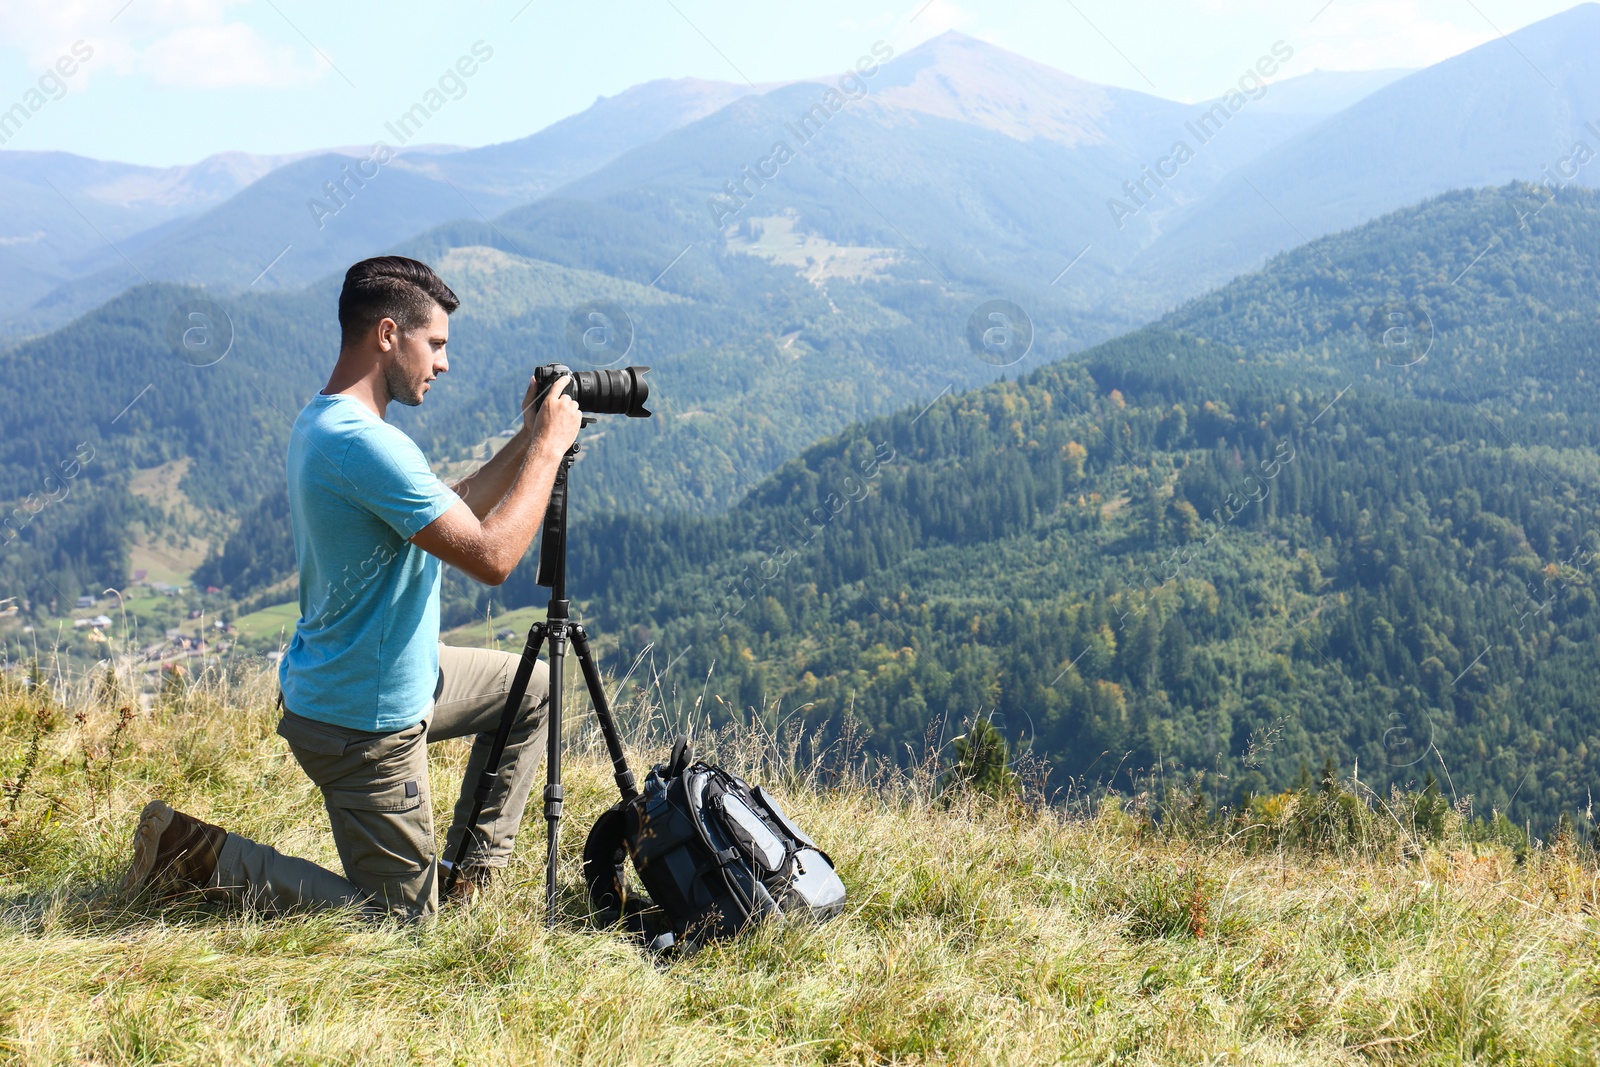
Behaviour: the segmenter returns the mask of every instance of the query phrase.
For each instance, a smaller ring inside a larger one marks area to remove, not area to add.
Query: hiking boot
[[[481,866],[464,865],[452,887],[441,904],[446,907],[458,907],[464,910],[470,909],[477,898],[487,887],[492,879],[493,868]]]
[[[142,810],[134,838],[133,859],[122,883],[122,893],[131,896],[148,895],[156,901],[206,889],[213,877],[220,852],[227,835],[223,829],[177,811],[157,799]]]

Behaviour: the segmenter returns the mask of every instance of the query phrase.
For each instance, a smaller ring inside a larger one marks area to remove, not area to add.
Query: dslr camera
[[[632,418],[649,417],[653,414],[643,406],[649,395],[649,387],[642,375],[651,368],[643,366],[573,372],[565,365],[555,363],[535,368],[536,404],[541,404],[550,388],[562,375],[573,375],[563,394],[575,399],[581,411],[596,414],[623,414]]]

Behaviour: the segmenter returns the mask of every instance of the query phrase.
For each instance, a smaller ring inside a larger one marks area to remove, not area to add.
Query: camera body
[[[609,369],[573,372],[565,365],[554,363],[534,368],[537,403],[541,403],[551,386],[563,375],[572,374],[572,379],[563,394],[576,400],[581,411],[596,414],[623,414],[632,418],[649,417],[653,414],[643,406],[649,397],[649,386],[642,375],[651,368],[644,366],[631,366],[615,370]]]

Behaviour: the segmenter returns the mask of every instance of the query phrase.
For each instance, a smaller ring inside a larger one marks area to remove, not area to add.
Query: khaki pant
[[[313,720],[286,709],[277,729],[308,776],[322,790],[344,876],[230,832],[221,851],[212,886],[227,897],[271,910],[351,906],[373,916],[393,914],[408,919],[430,916],[438,905],[438,858],[453,859],[473,803],[472,793],[485,764],[519,657],[508,652],[440,646],[440,678],[432,705],[421,723],[389,734],[358,731]],[[542,661],[537,664],[485,808],[472,828],[467,866],[498,867],[507,864],[545,745],[548,668]],[[442,855],[435,847],[427,756],[428,743],[475,734],[460,795]]]

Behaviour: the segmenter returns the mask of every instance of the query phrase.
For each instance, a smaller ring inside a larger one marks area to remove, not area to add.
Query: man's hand
[[[505,448],[457,491],[495,485],[483,479],[507,477],[509,483],[495,495],[492,507],[482,507],[487,494],[473,494],[480,508],[471,508],[463,499],[410,539],[414,544],[486,585],[501,585],[533,541],[543,517],[558,468],[582,426],[582,413],[575,399],[561,394],[571,380],[570,374],[558,378],[537,410],[532,407],[537,398],[531,384],[524,402],[525,425],[519,446]]]
[[[537,380],[535,376],[531,376],[521,406],[524,422],[524,428],[531,433],[538,420],[538,402],[539,398]]]
[[[573,379],[569,373],[560,377],[551,385],[542,405],[535,407],[537,396],[535,380],[531,378],[523,403],[524,424],[532,436],[531,447],[552,449],[558,454],[564,454],[572,444],[581,428],[582,413],[575,399],[563,393]]]

